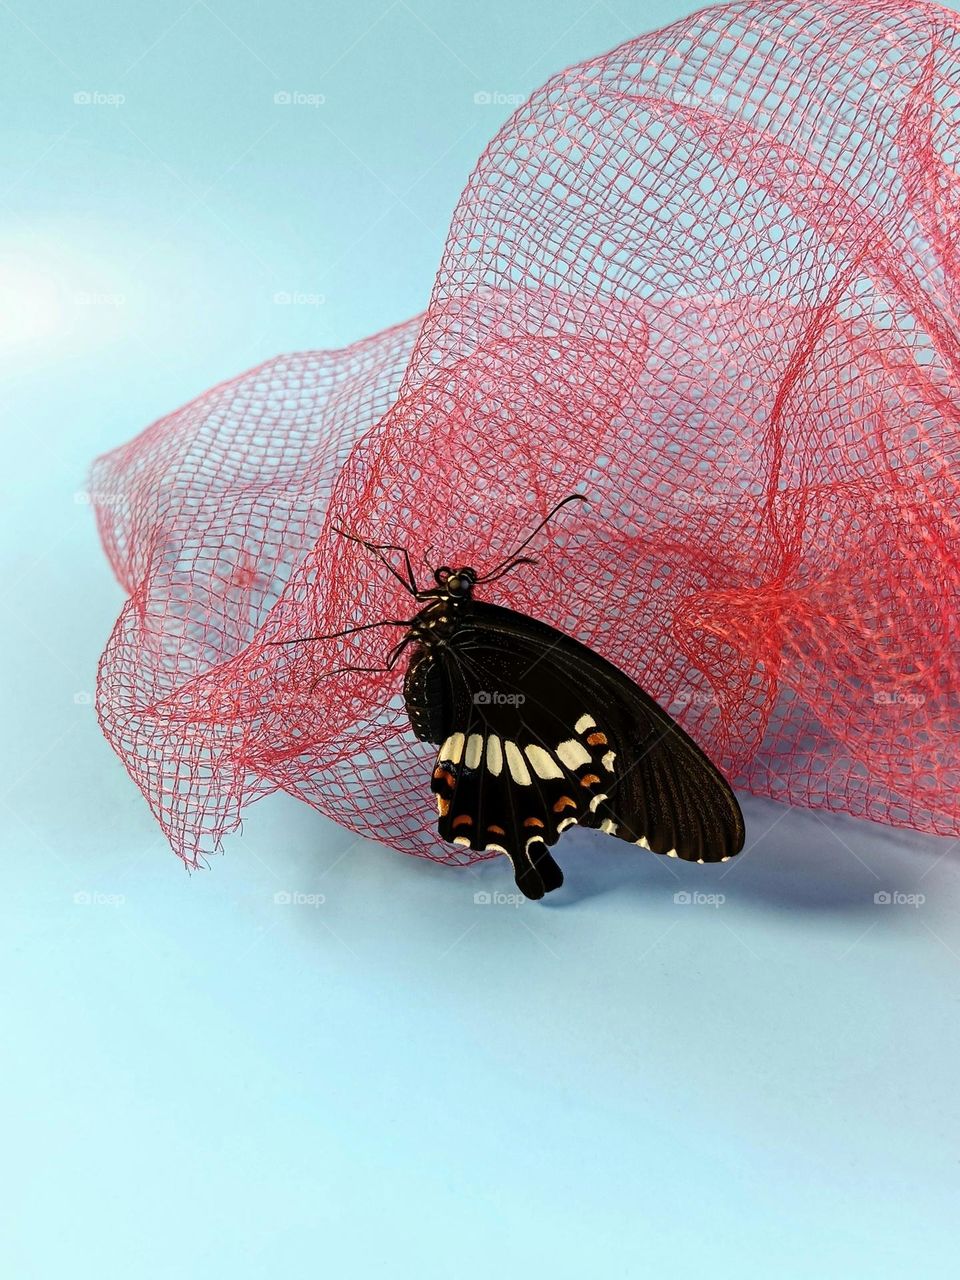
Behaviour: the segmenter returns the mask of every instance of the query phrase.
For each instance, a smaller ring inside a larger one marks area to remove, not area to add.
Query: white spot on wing
[[[471,843],[470,838],[459,836],[453,839],[452,843],[459,846],[470,847]]]
[[[464,735],[458,732],[450,736],[444,743],[439,752],[439,761],[449,763],[456,764],[460,762],[462,756],[465,739]]]
[[[561,833],[570,827],[577,824],[578,819],[574,817],[568,817],[559,822],[557,828],[558,834]]]
[[[485,852],[493,852],[502,854],[506,856],[510,862],[512,867],[515,869],[516,865],[511,853],[504,846],[494,843],[488,843],[485,847]]]
[[[596,812],[600,804],[608,798],[607,794],[598,794],[591,799],[589,806],[591,812]]]
[[[601,824],[600,830],[608,834],[615,835],[617,830],[617,824],[610,819],[605,819]]]
[[[579,734],[585,733],[588,729],[596,727],[596,722],[590,715],[585,714],[575,723],[575,732]]]
[[[507,763],[513,780],[517,785],[531,785],[531,777],[523,757],[515,742],[506,741],[504,745]]]
[[[613,750],[606,752],[602,758],[602,764],[605,769],[610,772],[613,772],[616,756]]]
[[[560,743],[556,750],[556,756],[570,769],[575,769],[581,765],[590,762],[591,756],[581,743],[572,738]]]
[[[467,768],[476,769],[478,766],[482,757],[484,738],[479,734],[473,733],[467,741],[465,757],[464,762]]]
[[[486,757],[487,769],[492,776],[499,777],[501,773],[503,764],[503,755],[501,741],[497,735],[490,735],[487,740]]]
[[[536,744],[529,744],[523,749],[537,775],[542,779],[557,778],[562,778],[564,774],[548,751]]]

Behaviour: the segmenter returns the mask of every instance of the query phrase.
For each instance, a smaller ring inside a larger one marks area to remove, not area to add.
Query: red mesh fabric
[[[919,2],[737,3],[709,9],[554,77],[517,112],[483,154],[457,207],[428,309],[422,317],[340,352],[285,355],[210,391],[97,462],[91,487],[104,544],[129,597],[101,661],[98,704],[103,727],[181,856],[192,865],[237,826],[243,805],[278,788],[293,792],[343,825],[404,851],[453,862],[476,855],[438,843],[429,779],[433,750],[413,740],[400,701],[401,673],[327,676],[342,664],[376,666],[398,634],[389,627],[334,641],[271,648],[264,643],[412,613],[411,601],[374,559],[331,527],[408,547],[415,563],[495,565],[558,499],[577,488],[593,504],[566,508],[539,539],[537,568],[498,580],[487,596],[568,630],[624,668],[664,704],[741,787],[758,794],[950,834],[958,832],[958,415],[960,411],[960,22],[951,12]]]

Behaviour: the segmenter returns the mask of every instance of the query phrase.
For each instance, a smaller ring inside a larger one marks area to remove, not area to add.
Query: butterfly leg
[[[339,535],[362,546],[371,551],[390,573],[399,580],[411,594],[417,595],[417,585],[408,551],[403,547],[396,544],[377,544],[359,537],[337,526],[332,526],[333,530]],[[399,573],[382,553],[386,551],[398,552],[403,556],[406,578]]]
[[[385,665],[379,666],[347,666],[334,669],[316,678],[311,687],[311,693],[315,690],[320,680],[348,672],[357,673],[376,673],[389,672],[393,669],[407,645],[411,642],[413,636],[406,636],[389,652]]]

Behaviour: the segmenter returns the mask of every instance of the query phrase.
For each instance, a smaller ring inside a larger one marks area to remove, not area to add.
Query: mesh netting
[[[101,661],[98,704],[103,727],[180,855],[192,865],[237,826],[244,804],[282,788],[348,827],[404,851],[450,862],[485,856],[439,844],[429,778],[434,750],[414,740],[400,701],[401,672],[328,675],[342,665],[378,666],[397,633],[390,629],[282,648],[265,643],[411,614],[411,600],[375,560],[332,528],[407,547],[415,563],[494,565],[556,501],[576,488],[593,503],[567,508],[539,538],[536,569],[498,581],[487,596],[571,632],[623,668],[669,709],[738,785],[757,794],[950,834],[959,831],[957,659],[960,365],[960,24],[953,13],[923,3],[808,3],[739,3],[709,9],[556,76],[530,98],[483,153],[458,205],[428,309],[420,318],[339,352],[285,355],[210,391],[97,462],[91,487],[103,540],[128,599]]]

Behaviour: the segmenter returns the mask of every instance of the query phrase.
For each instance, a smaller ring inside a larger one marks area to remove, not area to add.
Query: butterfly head
[[[465,567],[454,570],[446,566],[442,566],[434,571],[435,582],[443,591],[445,595],[454,600],[464,600],[470,598],[474,587],[478,579],[476,571],[470,567]]]

